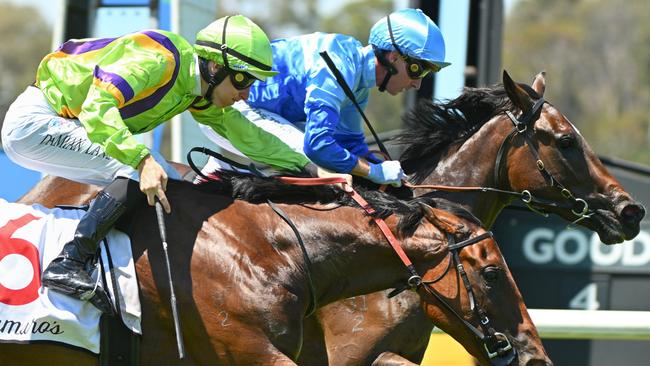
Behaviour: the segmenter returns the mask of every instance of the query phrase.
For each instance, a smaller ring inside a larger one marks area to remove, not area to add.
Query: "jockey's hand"
[[[406,177],[402,169],[399,161],[393,161],[385,161],[378,164],[374,164],[370,163],[370,169],[367,178],[372,181],[378,184],[390,184],[396,187],[401,186],[402,182]]]
[[[338,177],[345,179],[346,183],[339,183],[335,185],[340,188],[346,192],[352,192],[352,177],[350,174],[340,173],[336,173],[323,168],[316,165],[310,162],[305,168],[312,176],[321,178]]]
[[[165,193],[168,178],[167,174],[162,167],[151,155],[147,155],[140,163],[138,166],[138,170],[140,177],[140,189],[147,197],[148,204],[151,206],[155,206],[155,198],[157,197],[168,215],[171,211],[171,207]]]

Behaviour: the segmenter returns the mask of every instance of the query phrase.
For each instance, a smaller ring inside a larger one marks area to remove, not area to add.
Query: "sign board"
[[[567,228],[567,222],[555,217],[545,218],[529,211],[516,208],[508,208],[500,215],[493,228],[498,243],[529,308],[650,311],[650,220],[646,217],[641,225],[641,232],[632,240],[616,245],[601,244],[597,234],[582,228]],[[552,360],[558,365],[591,366],[603,366],[617,364],[638,365],[647,363],[647,351],[650,346],[650,341],[564,340],[544,340],[544,344]],[[616,176],[626,189],[647,208],[650,201],[650,195],[647,189],[650,184],[650,176],[636,173],[620,168],[608,167],[609,171]]]

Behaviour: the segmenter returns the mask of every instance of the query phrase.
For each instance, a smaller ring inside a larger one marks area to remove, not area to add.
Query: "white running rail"
[[[622,340],[650,340],[650,312],[646,311],[587,310],[528,309],[530,315],[537,328],[542,339],[599,339]],[[435,327],[434,332],[443,333]]]

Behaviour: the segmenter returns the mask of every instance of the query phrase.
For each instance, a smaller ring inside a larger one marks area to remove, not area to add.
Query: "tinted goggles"
[[[436,73],[442,68],[434,64],[415,59],[408,57],[404,57],[406,64],[406,68],[408,76],[412,79],[421,79],[428,75],[430,72]]]
[[[247,73],[238,71],[234,71],[230,70],[229,75],[230,79],[234,87],[238,90],[244,90],[250,87],[257,79],[253,76]]]

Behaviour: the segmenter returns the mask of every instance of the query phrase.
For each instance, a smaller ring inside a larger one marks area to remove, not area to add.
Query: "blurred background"
[[[249,16],[273,38],[318,31],[351,34],[365,44],[372,24],[387,13],[397,8],[420,7],[439,25],[447,43],[447,56],[452,65],[433,77],[425,79],[420,90],[396,98],[373,91],[367,113],[375,128],[387,139],[401,127],[401,116],[419,98],[454,99],[464,86],[484,86],[500,82],[501,72],[505,68],[515,80],[530,83],[537,72],[545,69],[547,84],[546,99],[559,108],[580,130],[591,146],[629,191],[648,206],[650,175],[650,64],[650,1],[644,0],[395,0],[237,0],[0,0],[0,121],[17,95],[34,80],[36,68],[41,58],[69,38],[102,37],[114,36],[145,28],[159,28],[175,31],[193,42],[196,31],[218,17],[239,12]],[[640,236],[629,243],[631,256],[640,260],[626,262],[624,253],[611,265],[601,268],[586,256],[574,267],[556,261],[546,266],[529,262],[514,248],[512,253],[505,253],[517,278],[529,306],[559,309],[620,310],[650,310],[650,224],[645,219]],[[544,340],[557,365],[610,365],[612,361],[627,365],[645,364],[650,343],[646,340]],[[210,145],[190,122],[190,114],[185,114],[142,138],[150,147],[161,151],[170,160],[185,162],[185,153],[193,146]],[[39,174],[19,167],[10,162],[0,149],[0,197],[14,202],[41,178]],[[505,213],[494,229],[520,242],[538,226],[552,227],[558,234],[565,228],[561,221],[535,221],[536,217]],[[471,365],[472,361],[460,347],[437,333],[423,363],[433,365]],[[556,240],[550,244],[568,251],[601,250],[591,233],[585,232],[584,240],[562,243]],[[562,274],[563,287],[552,281],[540,281],[539,271]],[[553,301],[541,295],[550,293]]]

